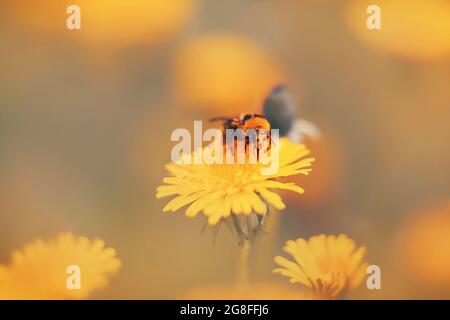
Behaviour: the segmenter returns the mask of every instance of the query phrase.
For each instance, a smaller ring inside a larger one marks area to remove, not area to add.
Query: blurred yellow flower
[[[403,268],[415,283],[420,283],[432,288],[439,288],[446,289],[450,288],[450,201],[449,203],[424,210],[415,215],[409,217],[399,233],[397,250],[398,256],[403,264]]]
[[[191,107],[210,109],[230,114],[237,113],[242,110],[259,111],[266,94],[276,85],[287,81],[281,66],[275,59],[262,48],[250,40],[231,34],[211,34],[192,38],[179,48],[175,57],[173,65],[173,87],[181,105],[187,105]]]
[[[187,24],[194,14],[197,6],[197,0],[112,0],[108,1],[102,0],[79,0],[75,1],[67,0],[37,0],[33,1],[15,1],[12,5],[14,11],[15,21],[27,27],[31,27],[35,32],[60,33],[71,39],[78,39],[90,45],[102,47],[108,49],[112,47],[124,47],[130,45],[154,43],[172,36],[178,32]],[[65,20],[70,16],[66,12],[67,8],[72,4],[79,5],[81,13],[81,29],[68,34]]]
[[[76,237],[69,233],[62,233],[55,238],[45,242],[39,239],[27,245],[20,251],[13,251],[11,264],[5,265],[0,265],[0,299],[82,299],[87,297],[92,291],[103,288],[108,284],[109,278],[119,270],[121,263],[116,256],[116,251],[111,248],[106,248],[103,240],[98,239],[90,240],[85,237]],[[78,266],[80,271],[80,289],[68,288],[67,283],[69,275],[68,266]]]
[[[201,210],[208,219],[208,224],[214,225],[224,218],[241,215],[249,216],[255,213],[260,216],[266,215],[268,204],[280,210],[286,207],[280,195],[268,189],[283,189],[301,193],[305,192],[302,188],[290,182],[282,183],[277,178],[302,174],[306,175],[311,171],[310,167],[314,158],[303,158],[311,153],[304,145],[293,143],[286,139],[280,139],[279,156],[279,168],[277,174],[267,175],[261,175],[261,164],[209,164],[169,164],[165,166],[172,176],[163,179],[164,185],[158,187],[156,197],[161,198],[171,196],[176,196],[164,207],[163,212],[175,211],[190,204],[186,211],[186,217],[195,217]]]
[[[355,242],[343,234],[338,236],[321,234],[323,235],[314,236],[307,240],[300,238],[294,241],[288,241],[283,249],[293,257],[295,262],[289,260],[280,256],[275,257],[275,262],[281,267],[275,269],[274,272],[290,278],[290,283],[299,283],[312,289],[314,293],[323,298],[330,299],[338,298],[348,290],[353,289],[360,285],[366,273],[367,265],[363,260],[366,249],[362,246],[356,249]]]
[[[355,0],[349,3],[347,13],[347,20],[352,30],[365,41],[377,47],[402,56],[414,59],[430,59],[442,57],[450,54],[450,2],[447,0],[379,0],[375,2],[370,0]],[[370,30],[367,28],[366,21],[369,15],[365,12],[370,4],[375,4],[379,6],[381,10],[381,30]]]

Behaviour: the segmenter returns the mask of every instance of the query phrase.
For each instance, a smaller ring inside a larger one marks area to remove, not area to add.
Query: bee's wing
[[[307,137],[311,138],[313,140],[319,140],[321,137],[321,132],[319,128],[313,123],[309,121],[302,119],[296,119],[292,127],[292,129],[289,133],[288,138],[292,141],[299,143],[303,142],[304,138]]]
[[[264,102],[263,109],[263,116],[271,123],[271,128],[275,129],[279,129],[280,136],[286,136],[292,128],[296,115],[295,104],[293,99],[289,91],[284,85],[279,85],[272,89],[272,90],[266,98]]]

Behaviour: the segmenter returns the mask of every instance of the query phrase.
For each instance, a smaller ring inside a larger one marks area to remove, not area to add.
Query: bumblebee
[[[271,126],[268,120],[263,116],[258,114],[248,113],[244,113],[237,117],[216,117],[209,120],[212,121],[222,121],[223,127],[223,134],[224,142],[226,142],[226,130],[230,129],[233,130],[241,129],[244,134],[252,129],[256,131],[256,145],[258,150],[261,149],[263,141],[268,138],[269,146],[270,147],[271,138],[270,133]],[[246,147],[251,143],[249,136],[245,136]]]
[[[298,118],[296,108],[296,104],[289,90],[283,85],[277,85],[269,92],[264,101],[262,108],[262,114],[250,113],[244,113],[237,117],[220,117],[212,118],[211,121],[223,121],[224,142],[226,142],[225,137],[226,129],[241,129],[244,133],[251,128],[257,131],[262,130],[266,131],[269,144],[272,140],[270,136],[271,129],[278,129],[280,137],[286,136],[292,141],[300,143],[304,141],[305,136],[318,141],[321,137],[321,133],[318,127],[313,123],[307,120]],[[264,136],[258,135],[258,140]]]
[[[212,118],[211,121],[223,121],[223,131],[225,136],[226,129],[231,129],[235,130],[239,128],[245,132],[249,129],[260,130],[262,129],[266,131],[270,134],[270,129],[278,129],[280,136],[288,136],[293,130],[295,126],[296,116],[295,103],[288,89],[282,85],[278,85],[271,90],[265,99],[262,108],[262,114],[248,113],[243,113],[238,117],[223,117],[223,116]]]

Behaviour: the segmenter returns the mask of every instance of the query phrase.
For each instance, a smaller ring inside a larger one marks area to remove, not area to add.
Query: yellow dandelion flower
[[[299,283],[310,288],[318,295],[324,298],[336,298],[344,293],[348,290],[353,289],[360,285],[366,273],[367,263],[363,262],[363,259],[366,249],[363,245],[356,250],[355,242],[343,234],[338,236],[321,234],[323,235],[314,236],[307,240],[300,238],[294,241],[288,241],[283,249],[293,257],[295,262],[289,260],[280,256],[275,257],[275,262],[281,267],[274,270],[274,273],[278,273],[289,278],[291,283]]]
[[[38,239],[27,245],[20,251],[13,251],[11,264],[5,265],[0,265],[0,299],[79,299],[86,298],[93,290],[104,288],[108,283],[109,277],[119,270],[121,263],[116,256],[116,251],[111,248],[105,248],[104,240],[98,239],[90,240],[85,237],[76,237],[69,233],[64,233],[48,241]],[[68,280],[72,274],[68,266],[79,266],[79,288],[68,286]]]
[[[282,189],[290,190],[301,194],[305,191],[295,183],[277,181],[278,178],[301,174],[308,175],[313,158],[303,158],[311,152],[303,145],[294,143],[282,138],[279,142],[279,169],[275,174],[267,175],[261,174],[261,163],[252,164],[248,163],[242,164],[170,164],[165,166],[172,176],[164,178],[164,185],[158,187],[156,197],[161,198],[171,196],[176,196],[164,207],[163,212],[173,212],[185,206],[189,205],[185,212],[187,217],[194,217],[201,211],[208,219],[208,225],[215,225],[222,219],[231,217],[235,219],[239,216],[255,218],[255,222],[260,220],[267,212],[269,205],[280,210],[286,208],[281,196],[271,190]]]
[[[80,40],[87,45],[107,49],[116,47],[120,48],[130,45],[135,45],[145,43],[155,43],[173,37],[185,27],[195,14],[198,0],[132,0],[116,0],[112,1],[96,0],[79,0],[75,1],[63,0],[59,1],[49,0],[41,0],[37,1],[15,1],[10,3],[16,22],[36,32],[63,33],[67,31],[66,25],[59,14],[64,13],[71,4],[77,4],[81,10],[81,23],[82,27],[79,31],[79,37],[72,38],[72,40]]]
[[[355,0],[346,2],[347,8],[346,18],[350,27],[355,34],[367,43],[375,47],[394,54],[411,59],[436,59],[448,57],[450,53],[450,2],[447,0],[431,0],[427,1],[419,0],[380,0],[376,1],[368,0]],[[381,29],[377,30],[370,30],[367,26],[367,20],[370,15],[365,13],[371,4],[376,4],[381,10]]]

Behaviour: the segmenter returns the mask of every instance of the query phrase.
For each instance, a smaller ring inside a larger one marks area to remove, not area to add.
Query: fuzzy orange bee
[[[263,116],[258,114],[248,113],[243,113],[238,117],[216,117],[211,119],[210,121],[223,121],[223,132],[224,142],[226,142],[226,136],[227,138],[226,130],[236,130],[240,129],[245,134],[250,130],[255,130],[256,135],[255,138],[258,151],[261,149],[265,140],[268,139],[268,146],[270,149],[271,135],[271,126],[268,120]],[[245,135],[245,141],[247,147],[250,143],[250,136]]]

